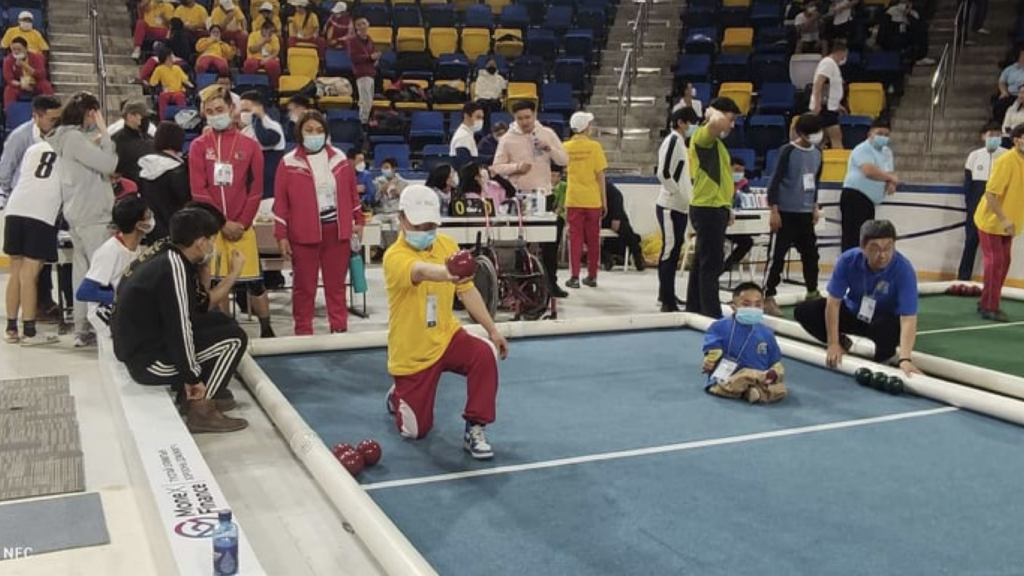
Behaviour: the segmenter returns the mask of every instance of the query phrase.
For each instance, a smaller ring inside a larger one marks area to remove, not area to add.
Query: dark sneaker
[[[464,437],[464,449],[475,459],[484,460],[493,458],[493,450],[491,446],[488,442],[484,430],[484,426],[476,424],[471,424],[467,422]]]
[[[580,280],[576,277],[572,277],[566,282],[566,286],[570,288],[576,289],[580,288]]]
[[[587,286],[592,288],[596,288],[597,286],[597,282],[596,278],[590,277],[586,277],[586,278],[582,280],[582,283]]]

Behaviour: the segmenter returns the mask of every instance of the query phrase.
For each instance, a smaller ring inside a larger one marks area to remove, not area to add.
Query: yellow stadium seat
[[[725,83],[721,84],[718,95],[720,97],[727,97],[733,100],[741,111],[742,115],[747,115],[751,106],[753,87],[753,83],[745,83],[740,82],[736,83]]]
[[[435,102],[433,105],[433,110],[438,111],[456,112],[462,110],[464,103],[439,103]],[[466,85],[464,81],[458,80],[440,80],[433,83],[435,87],[443,85],[451,86],[463,93],[466,93]]]
[[[335,109],[350,109],[354,107],[355,103],[355,98],[352,96],[323,96],[317,99],[317,107],[322,110]]]
[[[426,50],[426,31],[421,27],[401,27],[397,29],[396,40],[396,51],[400,53],[403,52],[422,52]]]
[[[722,8],[746,8],[751,6],[751,0],[722,0]]]
[[[848,86],[848,95],[849,111],[851,115],[866,116],[876,119],[885,108],[886,102],[886,96],[884,86],[880,83],[850,83]]]
[[[396,101],[394,104],[395,110],[410,111],[429,110],[429,104],[426,102],[406,102]],[[424,93],[429,95],[430,91],[430,83],[428,80],[410,79],[402,81],[406,84],[416,84],[422,89]],[[386,83],[385,92],[390,84],[391,83]]]
[[[726,28],[724,32],[721,48],[722,53],[727,54],[750,54],[753,50],[754,28]]]
[[[513,3],[513,0],[485,0],[486,4],[491,7],[491,10],[494,15],[500,15],[504,7]]]
[[[436,58],[443,54],[451,54],[457,52],[458,46],[458,30],[455,28],[431,28],[429,32],[429,47],[432,55]]]
[[[287,56],[288,70],[291,75],[313,78],[319,76],[319,60],[318,51],[314,48],[305,48],[296,47],[287,49]]]
[[[493,33],[494,43],[494,52],[506,58],[516,58],[522,55],[524,50],[524,46],[522,32],[520,29],[508,28],[496,28]]]
[[[460,12],[464,12],[468,6],[480,3],[476,0],[452,0],[451,4],[455,7],[456,11]]]
[[[391,0],[392,5],[393,4],[415,4],[417,0]]]
[[[848,166],[851,150],[843,149],[827,149],[822,151],[823,157],[823,163],[821,179],[822,182],[841,183],[844,181]]]
[[[490,51],[490,30],[486,28],[464,28],[461,32],[461,43],[462,51],[471,62],[476,60],[479,56],[488,54]]]
[[[507,89],[507,107],[510,112],[515,103],[522,100],[528,100],[533,102],[536,107],[539,103],[538,91],[536,84],[523,82],[509,82]]]
[[[368,34],[373,41],[375,46],[378,51],[383,52],[389,51],[393,49],[392,32],[392,27],[370,27],[368,30]]]
[[[279,84],[278,91],[280,95],[280,102],[281,106],[286,106],[290,97],[304,88],[312,81],[314,81],[315,76],[285,75],[279,77]]]

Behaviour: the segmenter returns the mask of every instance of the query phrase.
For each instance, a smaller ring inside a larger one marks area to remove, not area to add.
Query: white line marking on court
[[[813,433],[930,416],[956,411],[958,408],[950,406],[888,415],[749,434],[613,452],[522,464],[412,478],[378,482],[362,485],[365,491],[418,485],[550,468],[595,462],[690,450]]]
[[[919,331],[917,335],[924,335],[946,333],[968,331],[983,330],[1008,327],[1019,325],[1024,325],[1024,321],[1017,321],[1015,322],[998,323],[955,328],[939,329],[923,331]]]

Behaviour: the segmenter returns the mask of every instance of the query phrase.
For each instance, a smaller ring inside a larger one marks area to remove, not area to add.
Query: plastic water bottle
[[[219,522],[213,533],[213,576],[233,576],[238,574],[238,527],[232,520],[232,512],[228,510],[219,511]]]

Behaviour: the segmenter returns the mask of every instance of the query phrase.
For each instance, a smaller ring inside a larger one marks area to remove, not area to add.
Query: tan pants
[[[787,394],[787,389],[781,376],[769,385],[766,381],[766,372],[750,369],[741,369],[725,382],[713,385],[707,390],[712,394],[722,397],[736,399],[743,398],[752,403],[772,403],[782,400]]]

